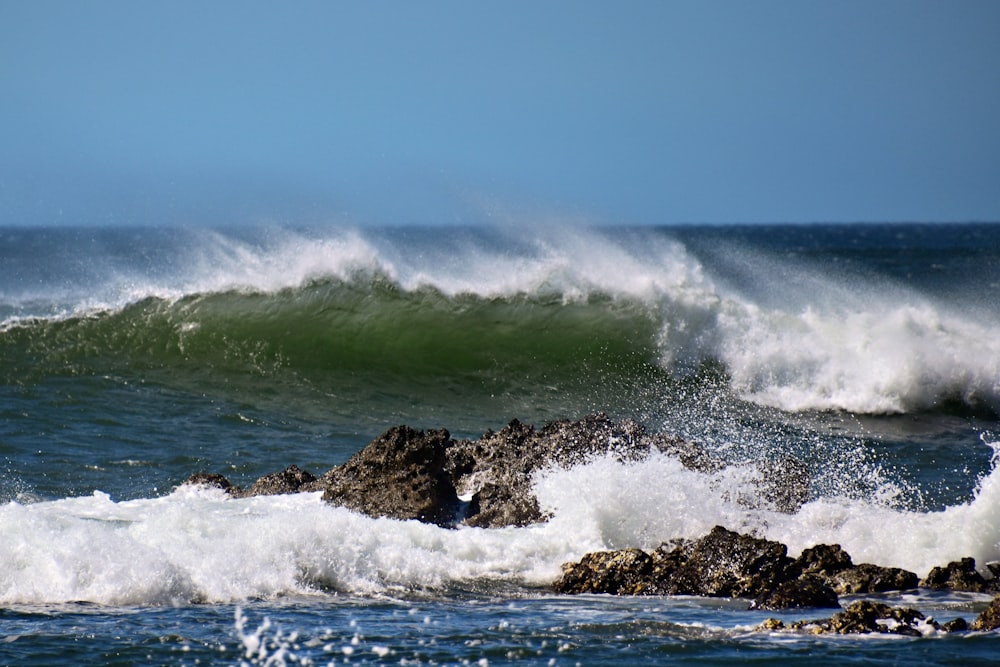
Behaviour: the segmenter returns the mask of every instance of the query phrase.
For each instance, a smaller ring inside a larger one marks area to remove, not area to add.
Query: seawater
[[[822,614],[754,612],[739,600],[554,596],[548,589],[563,564],[597,548],[654,547],[672,538],[701,536],[717,525],[782,541],[793,554],[816,543],[839,543],[858,561],[907,568],[923,576],[933,566],[970,555],[982,566],[1000,558],[1000,475],[995,471],[1000,429],[1000,225],[820,225],[590,229],[544,226],[503,228],[2,229],[0,244],[0,664],[639,664],[760,661],[988,663],[1000,647],[994,633],[909,639],[817,637],[755,630],[768,615],[793,620]],[[365,516],[327,505],[315,494],[234,500],[217,491],[177,486],[194,471],[221,472],[239,485],[294,463],[317,474],[339,464],[392,424],[449,429],[455,437],[477,437],[515,418],[536,424],[595,411],[689,438],[735,466],[714,474],[691,472],[665,456],[626,465],[607,459],[539,474],[534,488],[551,521],[501,530],[453,529]],[[810,472],[810,498],[795,515],[776,512],[755,496],[760,463],[787,456],[803,460]],[[977,616],[989,597],[923,591],[884,597],[945,619]]]

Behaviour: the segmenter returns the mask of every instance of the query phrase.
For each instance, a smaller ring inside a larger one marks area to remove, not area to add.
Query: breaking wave
[[[839,274],[826,267],[749,247],[686,241],[678,230],[339,230],[314,233],[269,230],[254,235],[191,230],[144,240],[158,255],[141,254],[105,243],[96,254],[77,258],[64,238],[37,270],[46,279],[9,281],[0,293],[2,378],[12,384],[51,374],[93,374],[160,369],[183,375],[211,366],[216,372],[265,376],[289,372],[311,374],[365,372],[372,376],[431,380],[448,377],[479,392],[486,383],[582,387],[609,376],[640,384],[696,377],[707,368],[717,368],[733,391],[745,400],[787,411],[840,410],[862,413],[1000,410],[1000,317],[995,304],[949,299],[869,271]],[[730,280],[736,270],[750,272],[752,280]]]

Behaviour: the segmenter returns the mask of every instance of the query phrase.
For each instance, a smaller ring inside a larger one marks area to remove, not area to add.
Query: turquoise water
[[[962,556],[1000,561],[1000,478],[992,470],[1000,429],[1000,225],[813,226],[601,229],[4,229],[0,238],[0,664],[464,664],[640,664],[753,661],[985,663],[1000,647],[995,633],[910,639],[818,637],[753,630],[766,617],[738,601],[557,596],[547,591],[562,563],[599,548],[650,547],[677,537],[698,537],[717,524],[783,541],[793,553],[819,542],[839,542],[859,561],[925,571]],[[535,424],[600,411],[693,439],[727,461],[747,464],[792,454],[811,470],[810,501],[794,516],[734,503],[748,479],[693,473],[661,458],[630,466],[604,460],[539,477],[535,492],[555,517],[544,525],[505,530],[451,529],[359,516],[310,496],[237,500],[176,485],[196,471],[220,472],[239,485],[294,463],[317,474],[339,464],[391,425],[448,429],[457,437],[476,437],[515,418]],[[928,594],[902,600],[943,621],[979,614],[989,597]]]

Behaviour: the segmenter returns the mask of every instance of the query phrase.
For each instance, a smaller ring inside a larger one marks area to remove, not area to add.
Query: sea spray
[[[784,542],[794,551],[819,543],[839,543],[858,561],[901,567],[924,574],[932,567],[971,554],[980,564],[1000,558],[997,471],[987,475],[973,501],[937,512],[910,512],[855,498],[816,498],[791,515],[779,512],[759,500],[759,472],[738,466],[715,473],[694,472],[662,454],[641,462],[625,464],[603,458],[573,468],[548,470],[536,480],[540,504],[553,515],[550,521],[518,529],[450,529],[409,521],[371,518],[324,504],[315,493],[236,500],[216,491],[183,487],[163,498],[115,502],[105,494],[22,506],[12,502],[0,508],[0,526],[5,536],[0,555],[4,566],[0,600],[7,604],[41,604],[83,600],[107,604],[152,605],[234,601],[335,590],[363,596],[393,591],[440,590],[488,581],[545,587],[558,576],[560,564],[593,550],[634,546],[648,549],[675,538],[697,538],[717,524]]]

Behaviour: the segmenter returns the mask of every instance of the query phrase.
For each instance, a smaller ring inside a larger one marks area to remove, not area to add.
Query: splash
[[[817,496],[792,515],[779,512],[760,500],[760,470],[736,467],[713,473],[693,472],[666,456],[653,456],[645,461],[625,464],[604,458],[573,468],[546,471],[534,485],[542,508],[554,515],[547,522],[518,529],[448,529],[416,522],[376,519],[325,504],[316,493],[233,500],[220,491],[186,487],[160,498],[115,502],[105,494],[25,505],[12,502],[0,507],[0,604],[43,604],[82,600],[114,605],[172,605],[199,602],[227,602],[340,592],[363,596],[447,591],[489,582],[528,587],[548,586],[559,574],[561,564],[590,551],[631,546],[649,549],[674,538],[698,538],[717,525],[782,541],[793,553],[818,543],[839,543],[858,561],[900,567],[925,575],[931,567],[972,555],[981,565],[1000,558],[1000,475],[995,468],[984,477],[973,499],[937,512],[914,512],[860,497]]]

